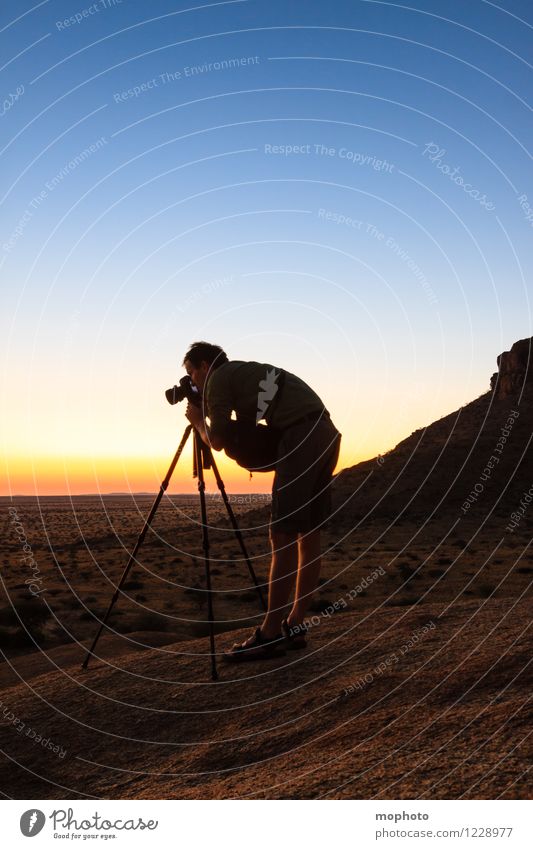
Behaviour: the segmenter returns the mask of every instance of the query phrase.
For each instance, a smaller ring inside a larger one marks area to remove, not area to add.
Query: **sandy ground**
[[[120,598],[89,670],[79,668],[98,616],[103,613],[142,522],[136,510],[149,507],[150,498],[137,505],[110,498],[101,512],[96,501],[76,505],[77,540],[73,535],[71,505],[21,503],[17,506],[42,574],[43,594],[30,600],[12,536],[4,611],[8,614],[10,597],[28,625],[29,637],[10,619],[9,634],[18,636],[0,668],[2,691],[0,734],[4,758],[0,787],[12,798],[486,798],[527,796],[530,702],[530,591],[533,560],[526,531],[500,545],[497,531],[480,540],[474,527],[446,537],[446,522],[425,526],[371,522],[354,532],[338,524],[327,533],[321,586],[310,611],[310,648],[277,660],[234,667],[219,662],[219,682],[210,681],[203,566],[197,528],[171,504],[165,505],[131,575],[126,597]],[[213,533],[215,602],[218,653],[237,637],[244,638],[262,614],[236,541],[220,530]],[[243,531],[260,580],[266,579],[268,563],[266,528]],[[241,525],[254,527],[258,515],[241,513]],[[39,514],[43,510],[51,549]]]

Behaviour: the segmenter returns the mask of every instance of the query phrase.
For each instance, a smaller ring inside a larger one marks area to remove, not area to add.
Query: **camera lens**
[[[182,389],[176,385],[173,386],[165,391],[165,396],[169,404],[174,405],[178,403],[184,397]]]

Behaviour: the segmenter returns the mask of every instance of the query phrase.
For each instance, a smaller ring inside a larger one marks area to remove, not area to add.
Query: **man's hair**
[[[183,360],[183,366],[188,359],[197,369],[202,361],[206,361],[209,365],[211,369],[215,369],[224,363],[228,362],[228,358],[226,354],[220,346],[214,345],[204,341],[200,341],[191,344],[190,348]]]

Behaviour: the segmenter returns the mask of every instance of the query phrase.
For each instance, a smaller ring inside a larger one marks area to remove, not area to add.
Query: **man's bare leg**
[[[271,530],[270,535],[272,550],[272,559],[269,580],[268,610],[261,626],[261,634],[268,639],[280,635],[282,619],[288,615],[288,600],[295,582],[298,568],[298,534]]]
[[[300,535],[298,539],[299,549],[299,562],[294,603],[288,617],[288,624],[292,626],[301,625],[304,620],[306,612],[312,600],[312,596],[318,585],[321,567],[321,533],[319,529]]]

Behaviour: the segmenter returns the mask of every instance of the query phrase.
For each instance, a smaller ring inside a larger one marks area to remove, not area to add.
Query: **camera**
[[[165,396],[169,404],[174,405],[186,399],[198,407],[201,401],[201,395],[197,388],[193,386],[190,376],[186,375],[180,379],[179,386],[175,385],[165,391]]]

